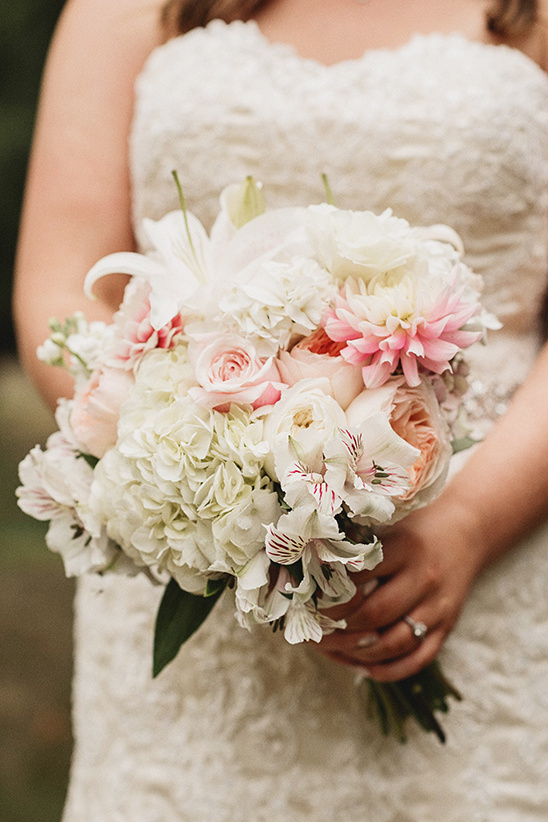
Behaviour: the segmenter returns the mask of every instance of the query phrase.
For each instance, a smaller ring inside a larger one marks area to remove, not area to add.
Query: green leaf
[[[206,597],[183,591],[175,580],[171,579],[166,588],[158,610],[155,627],[153,661],[153,677],[157,676],[163,669],[177,654],[181,646],[200,626],[209,614],[225,587]]]
[[[218,579],[208,579],[206,586],[206,590],[204,596],[209,598],[210,597],[221,593],[226,587],[229,579],[225,576]]]
[[[87,464],[93,469],[95,468],[99,461],[99,459],[89,454],[82,452],[77,452],[77,456],[84,459]]]

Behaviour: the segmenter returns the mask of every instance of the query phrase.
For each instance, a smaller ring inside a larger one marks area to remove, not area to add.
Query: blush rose
[[[199,405],[223,412],[229,411],[231,403],[251,405],[254,409],[277,402],[284,386],[276,362],[273,357],[259,358],[252,342],[235,334],[210,335],[199,343],[192,343],[189,352],[199,386],[189,389],[189,395]]]

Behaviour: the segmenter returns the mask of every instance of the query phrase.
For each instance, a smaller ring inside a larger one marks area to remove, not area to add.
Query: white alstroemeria
[[[324,635],[331,633],[337,629],[345,629],[347,624],[345,620],[335,621],[316,609],[312,603],[308,602],[304,603],[297,599],[293,599],[290,604],[285,617],[284,637],[289,644],[296,644],[310,640],[319,643]]]
[[[291,579],[285,586],[285,592],[293,597],[298,597],[303,603],[312,600],[322,609],[348,602],[356,594],[356,586],[348,571],[362,569],[352,567],[352,563],[345,564],[340,562],[321,562],[314,552],[309,552],[306,563],[303,564],[301,581]]]
[[[286,568],[272,566],[264,548],[256,554],[237,574],[235,595],[236,613],[240,625],[249,629],[254,624],[273,623],[283,617],[290,605],[290,596],[285,592],[290,580],[290,576]]]
[[[375,537],[369,543],[353,543],[346,539],[346,535],[340,531],[338,524],[334,518],[320,513],[311,507],[302,506],[281,516],[276,525],[269,525],[267,529],[266,552],[272,561],[282,565],[291,565],[301,560],[305,571],[314,554],[321,562],[348,565],[353,570],[372,570],[382,558],[381,545]]]
[[[45,541],[51,551],[61,554],[67,576],[78,576],[89,571],[101,571],[110,566],[121,555],[117,546],[109,540],[99,521],[94,518],[88,507],[93,470],[84,457],[77,453],[61,432],[56,432],[49,437],[46,451],[36,446],[19,465],[19,473],[22,484],[16,491],[20,508],[36,519],[50,521]]]
[[[228,218],[223,208],[209,237],[200,221],[189,212],[172,211],[157,221],[144,218],[143,229],[153,248],[149,255],[132,252],[120,252],[107,256],[94,265],[86,276],[85,287],[87,295],[91,297],[95,282],[103,276],[117,272],[139,277],[151,284],[151,323],[156,330],[169,323],[202,287],[238,280],[245,282],[258,267],[268,260],[305,252],[309,249],[304,232],[304,209],[292,208],[274,210],[258,216],[235,231],[226,229]]]
[[[402,497],[408,492],[410,485],[408,470],[420,456],[420,450],[396,434],[391,425],[388,411],[372,408],[369,414],[364,407],[362,415],[352,411],[353,428],[341,429],[338,437],[331,438],[325,445],[325,482],[342,498],[349,509],[351,515],[380,522],[388,522],[395,511],[394,497]]]
[[[330,516],[334,516],[342,511],[343,497],[327,482],[324,469],[317,471],[312,470],[302,462],[298,460],[288,465],[280,481],[284,494],[284,502],[294,509],[304,505],[313,506],[318,512]],[[289,447],[293,444],[290,440]]]

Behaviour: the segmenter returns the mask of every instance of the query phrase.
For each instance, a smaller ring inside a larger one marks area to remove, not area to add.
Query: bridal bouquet
[[[97,279],[114,271],[132,275],[112,324],[88,323],[82,315],[51,323],[52,335],[39,350],[40,359],[67,368],[75,378],[74,398],[59,402],[58,428],[42,451],[37,445],[20,465],[19,506],[31,516],[50,521],[46,544],[62,555],[67,574],[144,572],[166,587],[157,619],[153,671],[157,675],[205,618],[222,592],[230,588],[237,620],[245,628],[264,622],[282,631],[288,642],[316,641],[346,623],[330,618],[330,608],[349,601],[356,592],[353,573],[374,568],[383,556],[377,530],[431,500],[444,484],[454,441],[462,439],[461,398],[466,388],[466,369],[460,352],[483,337],[488,321],[479,301],[480,280],[462,261],[459,237],[446,226],[416,228],[391,213],[347,212],[329,204],[266,211],[260,189],[251,178],[222,192],[220,212],[210,235],[186,209],[180,185],[181,209],[143,225],[151,246],[143,253],[117,253],[100,260],[87,275],[85,289],[90,297]],[[383,727],[402,733],[403,719],[412,713],[427,729],[441,733],[433,711],[447,709],[446,696],[457,694],[435,665],[398,687],[370,684]]]

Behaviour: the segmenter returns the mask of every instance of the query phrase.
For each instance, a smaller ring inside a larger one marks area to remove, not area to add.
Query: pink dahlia
[[[417,386],[420,382],[419,369],[439,374],[450,368],[450,362],[459,350],[468,347],[482,337],[482,331],[465,330],[466,324],[481,311],[475,294],[462,281],[463,266],[456,265],[448,279],[437,277],[421,278],[412,273],[375,278],[367,285],[349,279],[336,299],[334,307],[327,310],[322,323],[328,336],[333,340],[346,343],[340,354],[345,360],[355,365],[361,365],[364,383],[367,388],[379,387],[400,368],[409,386]]]

